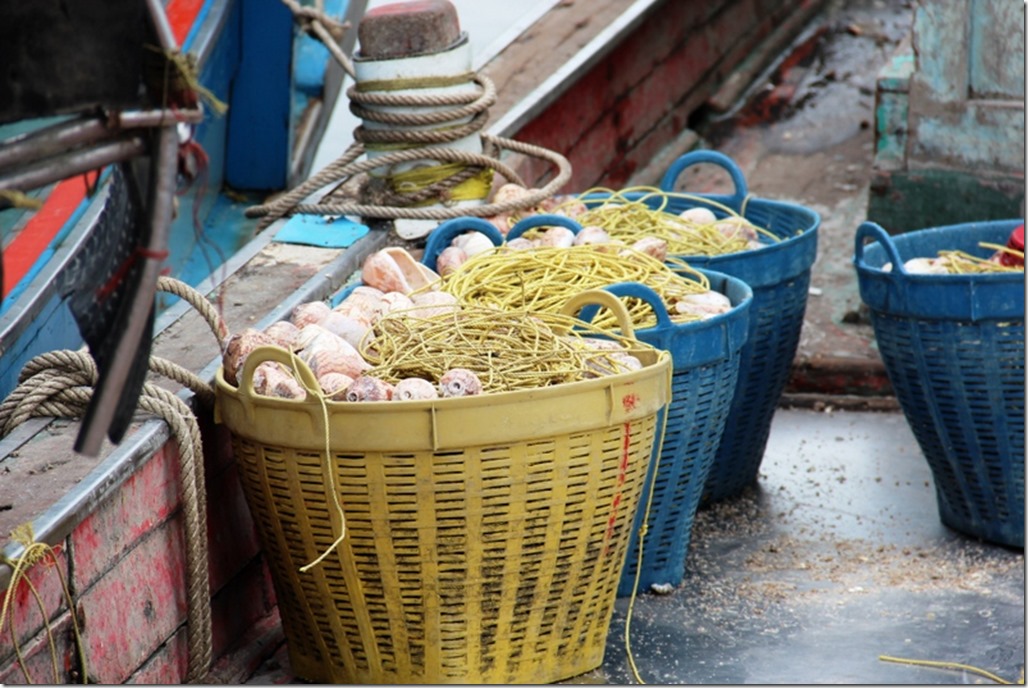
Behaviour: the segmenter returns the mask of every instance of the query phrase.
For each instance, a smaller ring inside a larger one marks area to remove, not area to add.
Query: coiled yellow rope
[[[11,580],[0,606],[0,634],[9,620],[12,640],[17,662],[27,683],[33,682],[22,653],[11,607],[12,597],[22,585],[26,586],[34,600],[42,618],[51,653],[51,666],[54,685],[62,683],[54,634],[47,611],[37,588],[27,576],[27,572],[34,566],[49,560],[49,566],[53,567],[60,581],[62,593],[69,610],[75,647],[80,661],[82,683],[88,683],[88,670],[77,613],[69,587],[57,558],[58,550],[44,543],[36,542],[30,522],[17,527],[11,534],[13,539],[24,547],[22,554],[14,560],[2,559],[12,570]]]
[[[588,190],[577,197],[559,204],[555,211],[570,214],[583,226],[597,226],[603,228],[612,238],[630,242],[646,237],[657,237],[667,241],[669,255],[696,255],[713,256],[752,249],[749,240],[751,236],[760,235],[762,243],[774,243],[780,241],[780,237],[746,219],[743,215],[724,205],[705,197],[682,193],[667,192],[651,187],[638,186],[617,191],[599,187]],[[715,222],[706,223],[680,217],[669,209],[672,200],[688,200],[697,206],[720,210],[726,216]],[[574,208],[584,199],[591,198],[603,200],[588,200],[589,208],[583,212],[575,212]]]
[[[462,303],[488,306],[502,310],[527,310],[551,313],[558,312],[571,296],[582,291],[624,282],[639,282],[653,289],[661,298],[673,322],[697,321],[698,315],[676,313],[674,303],[688,295],[709,291],[709,282],[703,274],[687,266],[683,268],[695,277],[695,281],[685,278],[652,256],[630,249],[622,249],[623,255],[613,254],[592,246],[567,248],[537,248],[529,250],[515,250],[503,247],[477,254],[440,282],[441,289],[456,296]],[[657,321],[652,308],[640,299],[630,298],[624,301],[635,328],[654,327]],[[613,329],[616,325],[612,315],[605,313],[595,319],[595,324],[604,329]]]
[[[406,377],[420,377],[435,382],[451,368],[467,368],[480,377],[484,392],[497,392],[540,387],[582,380],[587,371],[626,372],[624,365],[612,351],[591,349],[582,339],[589,336],[610,339],[621,345],[621,352],[629,354],[643,346],[635,340],[614,335],[607,329],[587,324],[574,317],[553,313],[475,306],[454,307],[447,313],[427,318],[418,318],[401,311],[383,317],[374,325],[373,338],[363,343],[361,352],[374,367],[366,373],[393,383]]]

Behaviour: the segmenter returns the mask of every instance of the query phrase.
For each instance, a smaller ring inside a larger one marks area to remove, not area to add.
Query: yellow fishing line
[[[608,330],[563,314],[506,310],[466,305],[433,317],[417,317],[406,311],[395,311],[380,318],[373,327],[373,333],[362,346],[361,355],[374,366],[367,374],[394,384],[405,377],[420,377],[436,383],[445,372],[454,368],[468,368],[480,378],[484,392],[498,392],[541,387],[577,381],[596,374],[628,372],[627,361],[620,356],[638,352],[640,345],[636,340],[621,337]],[[593,349],[589,342],[599,338],[609,339],[619,346],[617,350]]]
[[[1023,272],[1024,266],[1008,266],[958,250],[950,250],[948,251],[939,251],[938,256],[951,274],[973,274],[996,273]],[[994,246],[999,250],[1003,250],[1013,255],[1018,255],[1023,261],[1023,253],[1004,247]],[[994,245],[978,244],[984,247],[991,247]]]
[[[962,670],[982,676],[991,680],[998,684],[1009,685],[1014,684],[986,670],[969,665],[954,662],[912,659],[900,658],[881,654],[878,658],[882,661],[912,665],[954,670]],[[1020,685],[1024,683],[1023,674],[1019,681]]]
[[[31,523],[25,523],[15,528],[11,533],[12,539],[23,546],[23,553],[15,560],[2,559],[4,563],[11,567],[12,574],[0,608],[0,634],[10,614],[10,628],[16,659],[28,684],[34,682],[28,672],[14,625],[14,617],[11,611],[12,599],[18,586],[24,583],[33,597],[42,617],[51,653],[51,665],[54,683],[61,684],[58,653],[52,627],[42,599],[36,587],[27,576],[28,570],[48,557],[52,562],[60,582],[65,601],[68,606],[76,649],[81,663],[83,683],[88,683],[88,667],[74,602],[67,582],[62,572],[57,559],[57,552],[49,545],[35,541]]]
[[[669,255],[699,255],[714,256],[757,248],[760,243],[772,243],[780,241],[780,237],[748,220],[744,215],[712,199],[684,193],[666,192],[653,187],[637,186],[616,191],[599,186],[559,205],[555,211],[569,215],[584,226],[599,226],[615,239],[627,242],[633,242],[645,237],[657,237],[667,242]],[[686,200],[700,207],[720,210],[725,217],[709,223],[681,217],[669,208],[672,200]],[[591,197],[588,208],[583,211],[581,207],[582,200]]]
[[[688,279],[652,256],[627,248],[621,249],[618,255],[594,246],[581,246],[568,248],[544,247],[527,250],[514,250],[503,246],[475,255],[440,282],[441,289],[455,296],[462,303],[486,306],[501,310],[528,310],[555,313],[573,296],[583,291],[625,282],[639,282],[651,288],[661,299],[672,321],[678,323],[697,321],[700,317],[691,313],[681,314],[676,311],[675,304],[688,295],[709,291],[709,280],[700,272],[687,266],[682,267],[696,279]],[[641,299],[627,298],[624,302],[634,327],[638,329],[656,326],[657,320],[652,308]],[[595,324],[604,329],[616,328],[615,316],[605,312],[597,316]]]
[[[340,533],[334,542],[327,548],[314,560],[300,567],[299,571],[304,573],[318,565],[340,545],[346,536],[346,519],[336,486],[334,471],[331,452],[329,415],[326,399],[319,385],[315,385],[314,389],[306,389],[316,397],[320,404],[324,431],[325,453],[325,463],[328,482],[328,490],[332,497],[333,503],[340,520]],[[300,360],[290,348],[289,353],[294,370],[299,370]]]
[[[667,415],[665,411],[664,419],[657,447],[641,526],[639,531],[638,550],[636,557],[636,568],[631,595],[626,613],[626,619],[624,633],[624,640],[628,662],[637,683],[645,684],[637,665],[631,647],[631,624],[643,563],[645,537],[648,531],[648,523],[653,501],[667,427]],[[668,387],[671,391],[673,371],[669,371],[668,380]],[[670,394],[666,408],[671,408],[673,401],[673,392]]]

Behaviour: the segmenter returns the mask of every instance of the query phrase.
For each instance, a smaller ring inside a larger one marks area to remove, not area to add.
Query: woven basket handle
[[[716,151],[703,150],[689,152],[681,156],[672,163],[665,173],[660,183],[660,190],[674,193],[677,179],[685,169],[696,164],[705,163],[711,163],[721,167],[727,172],[735,188],[735,193],[727,196],[717,195],[708,195],[713,200],[717,200],[739,211],[748,194],[748,188],[742,171],[730,157]]]
[[[253,399],[256,395],[253,385],[253,375],[255,370],[261,363],[269,361],[280,363],[295,371],[298,380],[308,393],[308,397],[316,396],[320,391],[320,387],[312,371],[301,359],[282,347],[269,345],[263,345],[257,347],[246,356],[242,372],[239,377],[238,392],[241,401],[248,412],[254,407]],[[289,402],[285,398],[278,401]]]
[[[625,282],[606,286],[603,289],[619,297],[633,297],[643,300],[653,310],[657,320],[657,327],[671,327],[675,324],[671,320],[666,307],[661,297],[654,290],[642,283],[636,282]],[[591,304],[582,308],[579,318],[591,323],[599,309],[599,305]]]
[[[462,217],[449,220],[441,224],[429,234],[421,263],[435,271],[439,254],[450,245],[456,237],[469,231],[477,231],[485,235],[497,246],[501,245],[504,240],[503,236],[495,226],[486,220],[475,217]]]
[[[627,338],[635,339],[635,333],[628,311],[622,302],[612,293],[599,289],[590,289],[570,297],[559,312],[564,315],[574,316],[585,307],[592,305],[602,306],[611,310],[618,322],[621,335]]]
[[[537,227],[550,226],[560,226],[568,229],[577,235],[582,228],[581,224],[570,218],[562,215],[550,214],[542,214],[527,217],[519,221],[511,228],[506,237],[507,241],[521,236],[529,230]]]
[[[857,266],[869,267],[864,262],[864,251],[867,240],[871,239],[880,243],[891,261],[893,272],[908,274],[896,247],[888,233],[879,225],[873,222],[864,222],[858,228],[855,235],[854,261]]]

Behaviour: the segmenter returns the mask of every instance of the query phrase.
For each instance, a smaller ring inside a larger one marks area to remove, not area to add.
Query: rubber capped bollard
[[[408,57],[445,50],[455,44],[461,37],[458,15],[453,5],[445,0],[416,0],[385,5],[369,10],[358,25],[358,34],[361,56],[367,59],[386,59],[404,56]]]
[[[466,153],[482,154],[481,128],[484,113],[472,114],[461,103],[481,102],[483,92],[473,71],[471,49],[467,34],[461,30],[456,9],[449,0],[416,0],[386,4],[369,10],[358,24],[359,50],[354,54],[355,85],[351,93],[351,108],[362,120],[359,136],[369,160],[407,150],[434,147],[452,149]],[[481,205],[488,195],[493,170],[474,171],[464,163],[455,163],[444,158],[396,162],[372,169],[362,190],[362,202],[371,205],[415,205],[422,208]],[[410,239],[424,236],[438,225],[439,220],[415,219],[396,219],[393,227],[402,238]],[[383,97],[408,96],[409,102],[383,104]],[[453,104],[440,103],[440,99],[449,99]],[[428,195],[427,203],[417,194]]]

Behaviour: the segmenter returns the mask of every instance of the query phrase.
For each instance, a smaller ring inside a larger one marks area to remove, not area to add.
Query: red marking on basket
[[[618,509],[623,497],[622,489],[627,477],[627,471],[630,463],[631,431],[631,424],[626,422],[623,426],[624,430],[623,435],[622,452],[616,484],[617,490],[612,501],[610,514],[604,539],[604,556],[608,555],[610,548],[610,541],[613,535],[618,513]]]
[[[629,412],[634,410],[640,401],[640,397],[636,394],[629,394],[622,397],[622,402],[624,410]]]

